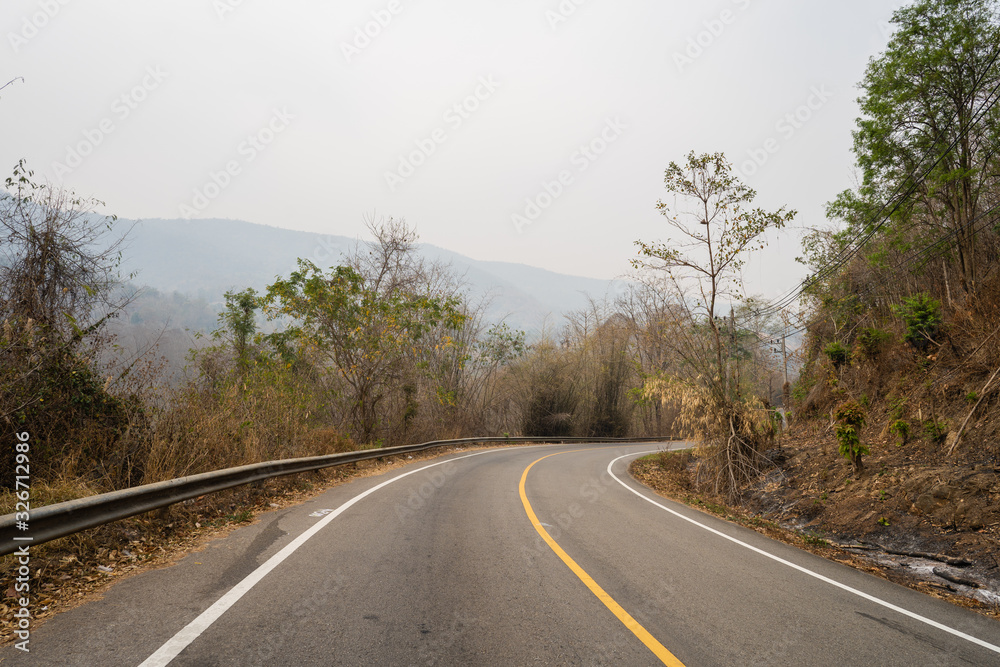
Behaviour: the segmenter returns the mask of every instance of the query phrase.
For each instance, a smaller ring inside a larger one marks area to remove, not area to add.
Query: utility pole
[[[790,403],[790,386],[788,378],[788,358],[786,344],[786,338],[790,323],[791,318],[787,311],[782,310],[780,315],[784,326],[782,331],[781,346],[783,365],[782,407],[783,411],[787,411]]]
[[[787,429],[787,415],[790,399],[790,385],[788,379],[788,360],[786,350],[786,331],[783,331],[781,340],[782,346],[783,368],[784,381],[782,388],[782,423],[783,429]]]
[[[723,386],[723,395],[728,396],[730,391],[731,361],[731,348],[726,339],[724,330],[727,325],[725,316],[714,316],[715,327],[719,333],[719,346],[724,349],[725,357],[725,361],[724,368],[719,369],[721,382]]]
[[[784,377],[783,392],[787,392],[787,388],[789,387],[788,376],[788,368],[786,348],[786,335],[783,330],[781,341],[783,362],[783,375]]]
[[[729,328],[730,338],[730,356],[735,358],[736,373],[734,374],[733,387],[733,397],[735,398],[739,393],[739,359],[737,354],[736,356],[736,335],[735,324],[734,309],[731,305]]]

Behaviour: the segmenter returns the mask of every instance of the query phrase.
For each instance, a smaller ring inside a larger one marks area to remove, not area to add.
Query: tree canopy
[[[984,210],[984,194],[995,188],[1000,172],[996,154],[1000,146],[1000,112],[994,104],[1000,80],[1000,24],[995,0],[921,0],[898,10],[891,21],[897,28],[883,54],[871,60],[860,86],[862,94],[858,100],[862,114],[854,134],[854,152],[863,177],[857,190],[842,193],[829,207],[830,216],[848,221],[850,233],[837,238],[839,243],[872,230],[895,206],[895,214],[884,232],[904,245],[919,240],[921,234],[906,233],[915,226],[936,238],[945,233],[954,235],[962,285],[967,292],[976,290],[976,224]],[[912,190],[913,195],[898,207],[894,205]]]

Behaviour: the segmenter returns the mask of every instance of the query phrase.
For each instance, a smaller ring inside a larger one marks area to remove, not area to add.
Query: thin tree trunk
[[[950,285],[947,268],[947,260],[943,259],[942,261],[944,282],[946,290],[946,295],[947,301],[949,308],[953,308],[953,303],[951,294]]]

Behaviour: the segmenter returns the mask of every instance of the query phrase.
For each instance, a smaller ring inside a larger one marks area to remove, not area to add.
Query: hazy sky
[[[0,174],[7,174],[20,157],[47,179],[106,201],[108,211],[130,218],[234,218],[295,229],[358,237],[366,214],[403,217],[417,226],[422,240],[477,258],[521,262],[572,274],[608,278],[623,274],[635,252],[633,241],[667,238],[654,204],[663,194],[663,169],[692,151],[724,151],[759,193],[758,204],[799,209],[798,225],[823,224],[823,204],[852,183],[851,131],[856,115],[857,86],[869,58],[882,50],[888,38],[888,22],[898,0],[795,1],[507,0],[369,0],[363,1],[265,0],[4,0],[0,16],[0,84],[23,75],[24,79],[0,92]],[[773,297],[800,279],[798,232],[778,235],[745,272],[752,290]]]

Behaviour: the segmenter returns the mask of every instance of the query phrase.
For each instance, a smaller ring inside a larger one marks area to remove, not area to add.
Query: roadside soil
[[[891,438],[873,444],[860,474],[838,454],[836,442],[821,423],[800,424],[780,440],[780,447],[767,452],[768,468],[763,478],[736,503],[694,486],[700,460],[690,452],[664,453],[636,460],[629,469],[633,476],[659,494],[735,522],[782,541],[1000,620],[1000,466],[990,459],[949,464],[939,452],[939,445],[919,441],[898,446]]]

